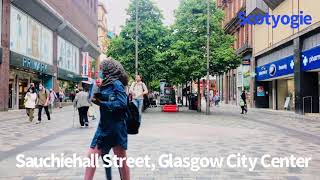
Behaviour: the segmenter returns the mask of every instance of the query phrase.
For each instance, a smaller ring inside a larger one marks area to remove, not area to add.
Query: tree
[[[181,83],[185,82],[186,79],[193,77],[194,79],[202,77],[206,74],[206,46],[207,34],[206,30],[207,14],[207,5],[206,1],[200,0],[182,0],[179,7],[175,13],[176,21],[172,28],[173,39],[170,48],[166,54],[167,59],[174,59],[171,68],[172,72],[179,78]],[[218,9],[216,7],[215,3],[211,3],[210,8],[211,17],[210,20],[210,73],[216,73],[223,72],[238,66],[240,61],[232,47],[234,40],[232,36],[225,34],[221,26],[223,18],[223,13]]]
[[[141,74],[145,82],[150,85],[154,86],[155,82],[160,79],[164,71],[166,71],[166,67],[164,66],[163,62],[160,58],[159,53],[165,51],[167,33],[169,33],[168,29],[162,24],[163,17],[160,11],[151,0],[139,0],[139,12],[138,16],[139,20],[139,26],[138,41],[139,47],[138,70],[139,74]],[[127,11],[128,18],[119,36],[111,40],[107,55],[112,57],[121,62],[124,66],[131,76],[133,76],[135,72],[135,45],[136,7],[135,9],[136,0],[131,0],[130,5]]]

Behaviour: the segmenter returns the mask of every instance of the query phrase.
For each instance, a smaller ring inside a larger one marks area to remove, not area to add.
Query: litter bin
[[[193,94],[192,94],[189,99],[189,109],[192,110],[197,110],[198,102],[198,100],[197,95]]]

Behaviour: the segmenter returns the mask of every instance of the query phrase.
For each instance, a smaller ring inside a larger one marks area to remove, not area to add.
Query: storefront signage
[[[302,60],[301,67],[303,71],[308,71],[318,69],[320,68],[320,46],[318,46],[316,47],[306,51],[302,52]]]
[[[38,60],[32,59],[34,58],[27,57],[18,53],[11,51],[10,52],[10,65],[15,67],[33,71],[49,75],[53,75],[53,66],[42,62]]]
[[[59,68],[58,71],[58,78],[64,80],[76,82],[81,82],[79,81],[87,80],[87,78],[84,78],[79,75],[76,74],[67,70],[66,70]]]
[[[289,75],[294,73],[294,63],[293,56],[290,56],[283,59],[261,66],[257,67],[256,70],[256,79],[259,81],[271,79],[283,76]]]
[[[22,66],[26,68],[35,70],[41,72],[46,72],[48,69],[48,65],[41,63],[37,61],[32,60],[32,59],[27,57],[23,57],[22,64]]]

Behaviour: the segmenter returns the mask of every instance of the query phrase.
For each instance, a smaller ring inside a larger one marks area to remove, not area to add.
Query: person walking
[[[123,158],[123,166],[119,168],[120,178],[122,180],[130,180],[129,168],[126,162],[126,154],[128,137],[127,136],[126,121],[128,117],[127,108],[128,97],[125,90],[125,87],[128,83],[128,77],[122,65],[118,61],[108,58],[101,62],[100,67],[100,77],[103,79],[98,91],[93,98],[93,102],[100,107],[100,121],[90,146],[88,157],[92,157],[97,154],[103,156],[109,153],[110,149],[112,148],[115,155],[119,158]],[[96,167],[87,167],[85,171],[85,180],[92,180],[95,172]],[[107,179],[111,179],[111,168],[105,168]],[[95,158],[91,159],[91,162],[96,166]]]
[[[51,118],[50,119],[50,114],[48,108],[49,102],[49,98],[50,94],[49,93],[42,84],[39,84],[39,88],[38,97],[37,96],[38,100],[38,104],[37,102],[38,108],[38,122],[36,124],[42,123],[41,122],[42,110],[44,107],[47,117],[47,119],[50,120]]]
[[[59,108],[62,108],[62,104],[64,97],[64,93],[62,89],[60,89],[58,93],[59,103]]]
[[[244,112],[247,113],[247,108],[246,95],[245,90],[243,90],[241,96],[240,101],[240,105],[242,110],[241,114],[244,114]]]
[[[52,111],[54,106],[55,101],[57,98],[56,93],[51,89],[50,88],[49,97],[49,111],[52,115]]]
[[[139,119],[141,122],[141,117],[143,105],[144,95],[148,94],[148,90],[145,84],[146,83],[143,83],[140,75],[136,75],[136,81],[132,83],[131,88],[130,86],[129,92],[132,96],[132,100],[133,102],[137,107],[139,111]]]
[[[79,114],[79,120],[81,127],[84,127],[84,124],[87,128],[89,126],[88,115],[88,110],[90,105],[91,107],[91,102],[89,102],[89,96],[88,92],[85,92],[81,86],[79,89],[79,91],[76,95],[74,101],[74,108],[75,106],[78,110]]]
[[[25,96],[25,104],[26,112],[29,118],[29,121],[32,122],[34,117],[34,111],[36,104],[37,99],[37,95],[35,91],[35,88],[34,87],[30,87],[28,90],[28,91]]]

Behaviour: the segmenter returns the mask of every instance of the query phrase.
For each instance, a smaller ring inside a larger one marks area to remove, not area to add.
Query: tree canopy
[[[207,3],[203,0],[181,0],[179,7],[175,12],[175,23],[170,27],[165,27],[162,22],[163,18],[162,13],[152,0],[139,0],[139,11],[138,15],[139,21],[139,30],[138,37],[139,45],[138,72],[142,75],[144,80],[149,86],[156,87],[160,79],[166,79],[171,83],[182,83],[193,78],[198,78],[203,77],[206,73],[206,65],[207,19]],[[240,62],[232,46],[234,41],[234,37],[225,33],[221,26],[223,18],[223,13],[216,7],[215,3],[210,3],[210,73],[220,73],[238,66]],[[128,18],[119,36],[111,40],[107,55],[119,60],[132,77],[135,71],[135,45],[136,7],[135,9],[136,0],[132,0],[127,11]]]

